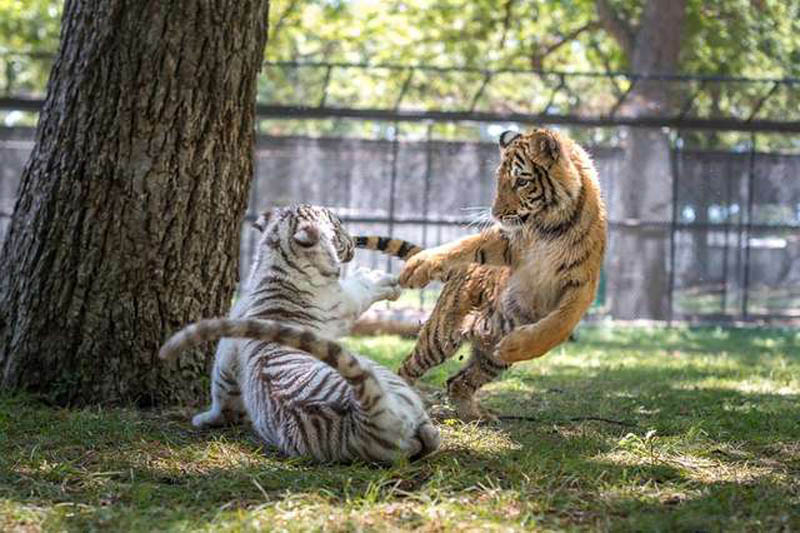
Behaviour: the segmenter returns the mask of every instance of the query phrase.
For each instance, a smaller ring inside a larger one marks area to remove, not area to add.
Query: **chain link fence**
[[[670,301],[670,319],[713,322],[748,321],[789,321],[800,318],[800,156],[755,152],[692,151],[673,149],[673,217],[668,221],[611,220],[609,230],[610,248],[623,234],[644,233],[664,241],[671,253],[663,258],[669,274],[669,283],[657,297]],[[430,247],[476,231],[492,200],[498,153],[495,143],[441,141],[430,137],[419,140],[379,140],[259,135],[256,148],[256,169],[246,221],[252,221],[264,208],[296,202],[320,204],[335,208],[354,234],[393,235]],[[32,129],[0,128],[0,241],[4,238],[12,211],[18,181],[32,146]],[[619,148],[588,146],[597,166],[607,202],[615,201],[614,181],[624,154]],[[408,291],[396,306],[429,309],[435,299],[435,287],[426,292]],[[359,251],[355,264],[398,271],[401,265],[372,252]],[[241,275],[245,277],[257,234],[247,223],[242,227]],[[606,314],[608,300],[614,297],[602,282],[593,314]]]

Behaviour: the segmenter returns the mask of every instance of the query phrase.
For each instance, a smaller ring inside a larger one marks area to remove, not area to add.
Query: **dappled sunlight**
[[[49,506],[33,503],[20,502],[0,497],[0,530],[9,531],[16,529],[22,531],[33,531],[40,530],[47,515],[51,510]]]
[[[591,459],[602,465],[612,465],[625,468],[634,467],[629,473],[635,476],[644,472],[639,468],[663,468],[665,473],[669,472],[669,476],[677,480],[685,481],[689,480],[700,483],[716,483],[721,482],[744,483],[751,483],[767,476],[785,474],[768,467],[753,465],[743,462],[738,463],[723,461],[717,458],[659,449],[650,450],[641,453],[625,449],[616,449],[608,453],[600,454]]]
[[[246,530],[275,530],[302,531],[319,529],[341,531],[364,530],[384,530],[394,528],[401,530],[421,528],[425,531],[438,531],[445,528],[472,531],[508,531],[508,526],[501,521],[519,519],[525,504],[520,502],[516,493],[508,492],[504,494],[492,494],[489,502],[474,494],[460,498],[447,498],[421,506],[415,501],[394,501],[390,503],[379,503],[369,506],[369,512],[365,513],[362,508],[343,508],[328,504],[310,503],[303,499],[295,500],[291,497],[267,510],[256,509],[251,511],[238,513],[236,531],[240,527]],[[488,502],[497,511],[489,512],[482,509]],[[215,531],[226,531],[226,529],[211,528]],[[216,520],[209,526],[217,526]]]
[[[163,447],[156,443],[148,450],[143,450],[130,458],[130,466],[148,472],[153,476],[166,479],[189,475],[205,476],[211,473],[233,469],[256,468],[266,468],[270,466],[260,447],[253,444],[231,441],[223,437],[215,437],[209,442],[201,441]],[[280,465],[280,469],[286,469],[288,465]]]
[[[604,350],[614,348],[624,352],[634,351],[652,353],[663,349],[664,353],[715,354],[726,353],[750,362],[762,355],[791,355],[800,353],[800,332],[788,329],[738,329],[714,327],[699,327],[695,328],[679,327],[670,329],[662,328],[654,328],[595,326],[587,326],[578,329],[579,343],[564,345],[572,351],[572,346]]]
[[[727,332],[661,331],[642,333],[623,330],[618,335],[583,330],[578,342],[567,344],[543,358],[518,365],[479,392],[481,404],[506,418],[493,425],[465,424],[453,418],[448,406],[437,419],[442,435],[442,449],[426,460],[383,468],[369,465],[318,465],[307,459],[282,457],[260,443],[247,426],[200,431],[190,427],[191,408],[151,411],[124,409],[53,409],[24,397],[0,397],[0,515],[0,530],[27,524],[33,529],[100,529],[111,520],[124,529],[142,530],[157,522],[161,529],[231,531],[263,529],[308,530],[408,529],[523,530],[537,527],[601,529],[630,524],[632,529],[695,529],[712,518],[722,530],[736,520],[747,527],[779,523],[787,505],[797,500],[800,447],[798,359],[782,352],[786,337],[754,354],[739,354],[725,343],[754,344]],[[384,337],[347,339],[360,351],[394,367],[408,352],[413,341]],[[426,376],[424,387],[446,404],[443,381],[464,363],[455,359]],[[687,336],[698,349],[664,347]],[[628,346],[628,340],[639,337],[639,347]]]
[[[509,372],[509,376],[504,376],[502,382],[491,383],[483,388],[482,393],[490,393],[494,391],[501,391],[504,393],[527,393],[542,392],[540,388],[536,383],[536,380],[517,372]]]
[[[630,391],[626,390],[619,390],[617,391],[610,391],[608,394],[609,397],[615,398],[630,399],[634,399],[638,397],[638,395]]]
[[[795,383],[788,385],[779,384],[768,378],[755,377],[742,381],[719,379],[712,377],[691,381],[675,386],[676,389],[692,390],[701,389],[718,389],[734,391],[745,393],[762,394],[766,393],[781,396],[800,395],[800,386]]]
[[[689,523],[706,523],[710,519],[724,521],[742,512],[749,506],[767,505],[768,501],[783,502],[781,494],[797,489],[797,481],[787,464],[776,461],[767,463],[760,461],[757,454],[741,450],[736,444],[716,441],[710,438],[702,430],[694,429],[679,437],[659,437],[656,431],[626,434],[609,449],[588,458],[588,463],[605,472],[602,483],[597,489],[597,497],[611,508],[634,508],[648,505],[665,518],[680,522],[683,518]],[[722,502],[739,500],[741,504],[727,515],[720,515],[717,508]],[[670,509],[682,509],[680,514],[669,514]],[[662,527],[669,527],[662,521],[655,521]],[[785,510],[779,518],[786,520]]]
[[[479,454],[505,454],[513,450],[519,450],[523,447],[521,443],[515,441],[507,432],[500,428],[483,427],[475,423],[466,424],[454,419],[447,419],[440,425],[443,445],[440,454],[449,454],[463,450],[468,450],[472,453]]]

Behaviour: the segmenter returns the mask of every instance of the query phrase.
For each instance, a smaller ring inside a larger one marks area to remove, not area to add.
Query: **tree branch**
[[[543,68],[543,63],[546,58],[564,45],[574,40],[583,32],[599,27],[600,23],[597,21],[591,21],[564,35],[559,35],[560,39],[556,42],[546,47],[543,52],[539,53],[534,49],[531,53],[531,67],[538,70]]]
[[[299,0],[293,0],[286,8],[283,12],[279,17],[269,36],[269,41],[272,42],[275,38],[288,17],[294,10],[299,4]]]
[[[503,27],[501,37],[498,44],[498,50],[504,50],[508,31],[509,30],[512,16],[513,6],[514,0],[507,0],[505,7],[505,14],[503,22]]]
[[[592,39],[588,45],[594,50],[600,58],[603,64],[606,73],[610,73],[614,70],[611,65],[609,57],[602,49],[599,45],[596,40]],[[609,80],[616,96],[619,97],[624,93],[615,77],[610,77]]]
[[[636,30],[631,24],[621,18],[614,8],[611,5],[608,0],[595,0],[596,9],[602,26],[617,42],[630,61],[634,48],[634,43]]]

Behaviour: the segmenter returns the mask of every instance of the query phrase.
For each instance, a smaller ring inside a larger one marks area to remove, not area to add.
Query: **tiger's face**
[[[577,195],[580,184],[579,176],[570,160],[570,147],[565,139],[555,132],[545,129],[534,129],[523,134],[511,131],[504,132],[499,139],[501,155],[501,162],[496,172],[497,190],[492,209],[492,216],[506,229],[513,230],[522,228],[546,216],[550,212],[555,212],[566,207]]]
[[[260,248],[283,251],[284,255],[304,259],[310,264],[327,273],[339,272],[341,263],[349,262],[353,258],[355,245],[354,240],[336,215],[327,208],[303,204],[277,208],[264,212],[256,221],[253,226],[262,233]]]

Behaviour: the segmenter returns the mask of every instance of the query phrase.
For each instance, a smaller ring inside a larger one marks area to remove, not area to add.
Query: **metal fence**
[[[669,285],[661,296],[670,302],[670,319],[714,321],[753,320],[783,321],[800,318],[800,156],[756,152],[716,152],[673,149],[673,219],[659,222],[610,221],[610,242],[632,232],[647,232],[655,239],[662,239],[670,253],[664,259],[669,275]],[[427,137],[420,140],[383,140],[258,136],[256,154],[256,170],[247,217],[250,221],[264,208],[298,201],[334,206],[353,233],[395,235],[430,247],[476,230],[469,225],[481,208],[488,208],[493,194],[493,171],[499,159],[495,143],[445,141],[434,139],[429,128]],[[32,130],[0,129],[0,241],[4,235],[21,169],[32,146]],[[620,149],[590,146],[608,202],[613,202],[614,179],[624,154]],[[242,231],[242,276],[246,271],[256,234],[245,224]],[[359,252],[355,262],[376,268],[387,268],[387,261],[375,253]],[[432,299],[412,294],[403,298],[404,305],[429,307]],[[605,294],[601,291],[594,313],[604,313]],[[398,269],[396,261],[388,261],[388,268]]]
[[[800,78],[749,78],[706,75],[668,75],[605,71],[576,72],[534,69],[451,67],[424,65],[369,64],[362,63],[266,61],[260,76],[257,113],[262,117],[313,119],[346,118],[389,121],[454,121],[513,122],[533,124],[560,124],[587,127],[620,126],[799,133],[800,127]],[[54,54],[2,51],[0,57],[0,110],[37,112],[43,101],[43,83],[23,83],[11,74],[21,68],[46,73],[54,60]],[[645,113],[630,114],[627,109],[637,91],[646,86],[660,86],[670,95],[671,105],[649,107]],[[724,113],[717,105],[721,100],[729,103]]]
[[[476,230],[468,225],[491,201],[498,155],[495,143],[462,140],[488,137],[489,126],[543,124],[567,126],[586,143],[596,162],[611,216],[609,226],[608,287],[602,284],[594,314],[603,314],[613,308],[620,317],[621,294],[632,295],[639,302],[625,302],[629,317],[716,321],[800,320],[800,156],[758,152],[755,132],[779,133],[782,145],[800,149],[800,79],[752,79],[727,77],[503,69],[446,68],[420,65],[372,65],[345,63],[266,62],[258,84],[257,125],[282,135],[259,135],[248,220],[264,207],[292,202],[318,203],[335,207],[354,232],[395,235],[429,247]],[[592,132],[601,132],[604,142],[617,141],[626,127],[670,132],[672,150],[660,152],[662,167],[640,179],[666,180],[673,188],[655,188],[667,199],[626,198],[615,177],[625,176],[626,153],[614,147],[592,146]],[[19,175],[32,146],[32,129],[0,128],[0,240],[9,221]],[[43,84],[8,78],[17,68],[5,68],[4,94],[0,94],[0,118],[32,122],[43,101]],[[736,151],[686,151],[683,141],[702,132],[737,132]],[[24,65],[43,76],[53,58],[50,54],[0,53],[0,66]],[[641,268],[633,291],[624,291],[628,271],[618,266],[642,245],[648,253],[636,266],[654,267],[653,283]],[[672,102],[631,112],[629,106],[644,88],[660,86]],[[286,131],[314,131],[301,125],[327,120],[331,138],[287,136]],[[246,270],[255,234],[245,226],[242,235],[242,276]],[[374,267],[399,268],[399,264],[361,251],[356,260]],[[404,304],[428,307],[431,298],[404,295]],[[440,133],[446,128],[467,130],[466,136],[450,135],[446,141]],[[646,211],[630,219],[626,206]]]
[[[720,76],[643,74],[624,72],[582,72],[536,69],[448,67],[411,65],[284,61],[265,63],[257,110],[260,116],[308,118],[353,118],[363,120],[515,122],[533,124],[558,124],[587,127],[626,126],[657,128],[787,132],[800,133],[800,78],[749,78]],[[660,86],[670,95],[671,105],[650,107],[633,115],[627,112],[637,90],[646,86]],[[722,112],[717,104],[722,100],[729,102],[727,112]]]
[[[674,218],[671,224],[670,276],[672,280],[670,294],[673,316],[716,320],[736,318],[743,320],[800,318],[800,156],[760,153],[753,149],[744,153],[716,152],[678,152],[673,203]]]

